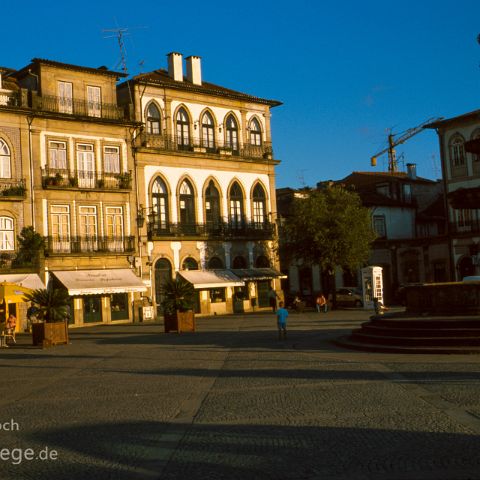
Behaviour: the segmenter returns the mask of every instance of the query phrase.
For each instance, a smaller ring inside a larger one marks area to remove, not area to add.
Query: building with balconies
[[[118,86],[119,103],[127,107],[132,101],[136,119],[143,126],[136,131],[133,149],[138,207],[137,219],[139,229],[143,280],[151,285],[153,303],[160,309],[162,298],[162,285],[177,272],[193,284],[198,292],[196,311],[207,314],[249,310],[268,306],[267,292],[272,285],[280,291],[278,264],[273,249],[276,232],[275,167],[279,162],[273,155],[270,123],[271,109],[281,102],[260,98],[206,82],[202,78],[200,57],[186,57],[186,76],[183,55],[171,52],[168,56],[168,70],[161,69],[137,76]],[[210,270],[208,285],[203,273]],[[231,271],[239,277],[232,281]],[[222,275],[223,270],[229,270],[229,275]]]
[[[135,211],[135,193],[132,178],[133,163],[130,151],[129,131],[137,125],[128,119],[128,113],[117,104],[116,83],[124,74],[110,71],[103,67],[91,68],[34,58],[30,64],[17,71],[7,69],[2,72],[4,81],[0,88],[0,163],[0,226],[5,228],[4,242],[7,249],[16,250],[15,239],[22,227],[30,225],[46,239],[44,258],[38,272],[46,284],[51,281],[70,292],[72,322],[78,325],[94,322],[128,321],[132,319],[132,304],[135,292],[144,292],[146,288],[130,265],[137,251],[135,226],[131,221],[132,206]],[[2,198],[9,200],[2,208]]]
[[[444,186],[446,194],[448,209],[448,231],[452,276],[452,280],[460,280],[464,277],[479,274],[480,270],[480,167],[480,109],[430,124],[427,128],[436,129],[439,140]]]

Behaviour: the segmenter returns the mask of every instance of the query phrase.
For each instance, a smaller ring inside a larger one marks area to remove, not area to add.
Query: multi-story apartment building
[[[135,127],[135,122],[129,121],[116,99],[116,82],[123,75],[103,68],[87,68],[34,58],[30,64],[18,71],[10,71],[7,78],[11,83],[11,93],[4,92],[4,101],[0,113],[0,139],[3,151],[3,170],[0,175],[4,181],[24,186],[25,201],[2,203],[3,227],[11,229],[2,250],[16,251],[15,238],[23,226],[32,225],[46,240],[45,258],[38,270],[45,283],[52,281],[67,289],[72,299],[72,322],[78,325],[90,322],[106,322],[132,319],[133,293],[145,291],[146,287],[130,268],[129,257],[134,258],[136,229],[131,223],[131,210],[136,200],[131,175],[133,167],[130,151],[129,131]]]
[[[253,308],[268,306],[268,290],[281,274],[274,268],[278,265],[271,245],[275,235],[275,165],[279,163],[273,157],[270,122],[270,109],[282,103],[259,98],[206,82],[202,78],[200,57],[186,57],[186,76],[183,71],[184,59],[180,53],[170,53],[168,57],[168,70],[157,70],[137,76],[119,86],[119,100],[124,106],[133,101],[135,117],[142,125],[136,136],[133,149],[135,176],[138,188],[138,218],[143,278],[151,287],[153,303],[160,308],[162,297],[162,284],[176,272],[192,283],[198,292],[197,313],[215,313],[249,310]]]
[[[480,236],[480,125],[479,115],[480,110],[471,112],[430,124],[429,128],[435,129],[438,133],[444,185],[447,200],[448,216],[448,230],[452,276],[454,280],[460,280],[466,276],[474,275],[479,273],[480,258],[479,254]]]
[[[43,281],[67,289],[72,299],[72,322],[77,325],[93,322],[129,321],[138,316],[139,306],[149,304],[161,308],[163,282],[179,273],[198,290],[197,312],[205,314],[248,310],[268,305],[267,292],[280,276],[273,250],[275,215],[274,158],[271,144],[270,109],[281,102],[259,98],[204,82],[201,77],[200,57],[186,58],[186,76],[183,75],[183,57],[173,52],[169,57],[169,71],[157,70],[117,84],[126,75],[104,68],[90,68],[35,58],[19,71],[0,67],[0,257],[4,274],[8,272],[18,247],[16,239],[23,227],[31,226],[46,239],[46,249],[36,270]]]

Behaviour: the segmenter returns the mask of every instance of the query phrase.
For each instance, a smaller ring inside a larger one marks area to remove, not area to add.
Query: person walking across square
[[[284,304],[283,302],[279,302],[279,307],[277,311],[276,312],[278,331],[279,336],[279,340],[286,339],[287,329],[286,331],[287,323],[288,311],[284,308]]]

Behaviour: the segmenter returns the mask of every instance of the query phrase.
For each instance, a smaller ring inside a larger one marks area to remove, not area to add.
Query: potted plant
[[[164,316],[164,320],[165,332],[176,331],[179,333],[183,331],[195,331],[195,321],[193,308],[195,291],[192,285],[180,277],[169,280],[163,285],[162,292],[164,298],[162,305]]]
[[[131,174],[128,172],[126,172],[118,175],[117,174],[117,178],[119,183],[119,188],[122,189],[126,189],[130,188],[131,184]]]
[[[65,290],[55,289],[37,289],[31,293],[25,294],[25,298],[36,308],[36,316],[39,322],[32,324],[32,337],[33,345],[40,345],[43,347],[64,343],[68,343],[69,339],[68,334],[69,300],[68,294]]]

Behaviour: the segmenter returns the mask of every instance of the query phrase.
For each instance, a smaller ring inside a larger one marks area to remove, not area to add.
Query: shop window
[[[117,293],[110,296],[111,313],[111,317],[112,321],[117,320],[124,320],[129,318],[129,314],[128,309],[129,305],[128,298],[128,293]]]
[[[216,303],[225,302],[226,298],[225,293],[225,288],[217,288],[215,289],[210,289],[210,299],[211,303]]]

